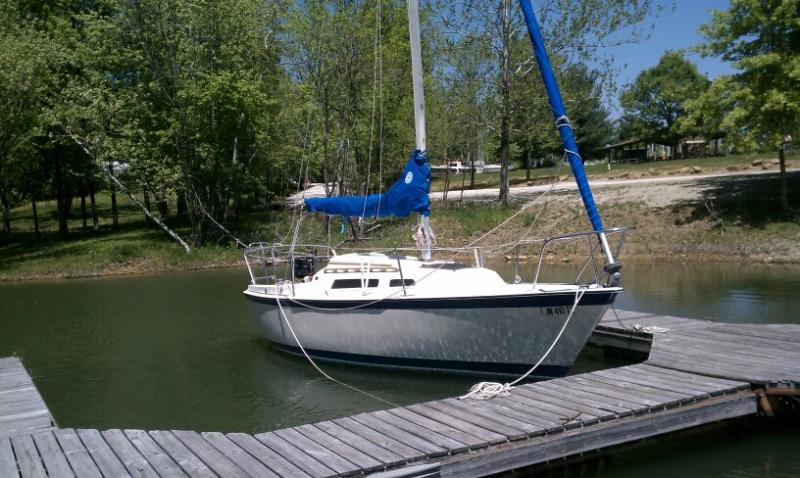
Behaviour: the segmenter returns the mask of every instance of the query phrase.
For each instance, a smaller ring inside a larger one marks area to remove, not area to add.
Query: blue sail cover
[[[319,198],[309,198],[304,200],[306,207],[309,211],[349,217],[374,217],[395,216],[404,217],[414,212],[426,216],[430,216],[430,204],[429,195],[431,169],[424,151],[415,150],[411,155],[403,170],[401,177],[384,193],[365,196],[346,196]]]

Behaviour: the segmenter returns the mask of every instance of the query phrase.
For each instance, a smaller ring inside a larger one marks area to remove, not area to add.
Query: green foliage
[[[709,81],[697,71],[696,66],[684,58],[682,52],[666,52],[657,65],[640,73],[633,84],[626,88],[621,97],[621,103],[625,110],[622,135],[626,138],[638,138],[650,140],[669,145],[677,144],[680,139],[700,132],[699,125],[686,121],[688,102],[702,94],[708,87]]]
[[[712,21],[701,29],[707,42],[699,48],[703,54],[717,56],[734,64],[739,73],[718,78],[706,96],[696,104],[697,114],[710,121],[742,143],[776,148],[788,134],[796,138],[800,133],[800,0],[732,0],[728,10],[714,13]]]

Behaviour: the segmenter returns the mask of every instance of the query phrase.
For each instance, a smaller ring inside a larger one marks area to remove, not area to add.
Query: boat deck
[[[307,477],[370,476],[385,478],[436,476],[480,477],[736,417],[772,412],[765,396],[797,394],[800,383],[800,325],[740,325],[622,312],[619,319],[606,317],[597,334],[601,343],[604,333],[614,333],[613,341],[628,337],[628,351],[648,341],[651,345],[650,357],[642,363],[519,386],[510,395],[486,401],[445,399],[355,415],[257,434],[178,431],[36,429],[0,439],[0,476],[223,476]],[[6,383],[0,378],[0,397]]]

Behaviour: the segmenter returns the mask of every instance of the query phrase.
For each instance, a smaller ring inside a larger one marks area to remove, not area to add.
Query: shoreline
[[[234,262],[224,263],[215,263],[206,265],[172,266],[157,268],[130,268],[122,270],[104,270],[89,272],[80,271],[52,274],[6,275],[0,276],[0,286],[5,285],[40,282],[47,283],[87,279],[95,279],[129,277],[141,277],[198,271],[206,271],[224,269],[243,268],[243,277],[245,264],[242,259]],[[797,258],[777,259],[771,256],[762,256],[744,257],[733,255],[716,254],[710,255],[697,252],[693,254],[661,254],[655,255],[639,254],[625,255],[623,252],[621,261],[623,266],[627,263],[639,265],[676,264],[685,262],[715,264],[749,264],[761,266],[769,266],[786,267],[800,266],[800,262]],[[582,256],[569,254],[557,258],[548,256],[542,263],[547,265],[564,264],[573,264],[586,258]],[[491,260],[498,262],[511,262],[509,257],[499,256]],[[523,264],[534,264],[537,259],[533,258],[519,260]]]

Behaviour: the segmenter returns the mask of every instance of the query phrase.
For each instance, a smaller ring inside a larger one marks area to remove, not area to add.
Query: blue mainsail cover
[[[319,198],[309,198],[304,200],[306,208],[310,211],[349,217],[374,217],[395,216],[404,217],[414,212],[426,216],[430,216],[430,205],[429,194],[431,169],[424,151],[415,150],[411,155],[403,170],[401,177],[384,193],[365,196],[346,196]]]

